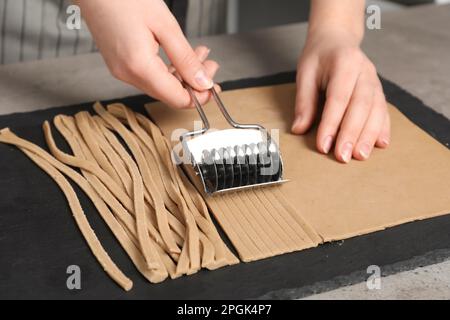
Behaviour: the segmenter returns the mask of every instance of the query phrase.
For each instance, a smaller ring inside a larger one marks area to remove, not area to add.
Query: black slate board
[[[202,271],[195,275],[151,285],[139,274],[107,228],[86,196],[75,186],[81,202],[91,224],[105,247],[113,259],[134,282],[134,288],[127,293],[117,286],[104,272],[91,253],[75,224],[62,193],[53,181],[16,148],[0,143],[0,191],[3,196],[0,200],[0,299],[85,299],[89,298],[112,299],[230,299],[256,298],[283,289],[304,287],[336,277],[366,270],[367,266],[374,264],[382,266],[409,259],[433,250],[450,248],[450,215],[409,223],[337,243],[328,243],[315,248],[246,264],[223,268],[213,272]],[[410,119],[447,147],[450,141],[450,121],[426,106],[419,100],[387,80],[382,80],[388,100],[395,105]],[[91,102],[75,106],[54,108],[33,112],[0,116],[0,128],[8,126],[19,135],[40,145],[45,146],[41,125],[44,120],[51,120],[56,113],[73,114],[81,110],[91,110]],[[247,79],[223,83],[222,88],[226,90],[291,82],[295,81],[295,73],[291,72],[255,79]],[[81,290],[68,290],[66,286],[66,268],[70,265],[78,265],[81,269]],[[143,113],[143,104],[152,100],[144,95],[113,100],[122,102]],[[56,143],[67,148],[59,136]],[[271,297],[283,297],[282,293]],[[365,275],[361,272],[361,281]]]

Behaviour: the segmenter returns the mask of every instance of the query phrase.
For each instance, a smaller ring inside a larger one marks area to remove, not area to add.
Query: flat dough
[[[260,232],[259,226],[266,222],[272,230],[273,241],[277,243],[276,248],[283,252],[306,249],[327,241],[339,240],[379,230],[407,222],[450,213],[450,151],[414,125],[393,106],[389,107],[392,123],[392,143],[387,150],[375,150],[368,161],[352,161],[345,165],[336,161],[332,155],[324,156],[315,150],[315,129],[302,137],[290,134],[296,90],[295,83],[235,90],[223,92],[221,97],[230,113],[238,121],[244,123],[260,123],[268,129],[279,129],[280,146],[284,164],[284,177],[290,181],[280,186],[257,189],[249,193],[244,192],[232,200],[227,197],[205,197],[206,202],[244,261],[254,260],[255,253],[235,230],[235,225],[229,222],[234,218],[229,201],[237,201],[243,209],[260,215],[260,220],[251,227]],[[194,122],[200,119],[195,110],[172,110],[161,103],[153,103],[146,106],[148,112],[165,136],[173,138],[172,146],[179,142],[172,135],[175,129],[184,128],[192,130]],[[215,104],[211,103],[203,108],[213,128],[230,128]]]

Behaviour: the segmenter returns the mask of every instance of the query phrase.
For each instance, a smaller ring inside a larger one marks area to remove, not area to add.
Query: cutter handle
[[[184,87],[185,87],[189,94],[203,123],[203,129],[188,132],[179,137],[181,141],[185,141],[185,138],[204,133],[210,129],[210,125],[206,115],[203,110],[202,106],[198,100],[191,86],[187,83],[177,74],[176,74]],[[262,126],[257,124],[242,124],[237,122],[231,117],[221,99],[214,86],[212,86],[209,90],[211,93],[222,114],[227,121],[232,127],[242,129],[255,129],[260,130],[269,137],[268,131]]]

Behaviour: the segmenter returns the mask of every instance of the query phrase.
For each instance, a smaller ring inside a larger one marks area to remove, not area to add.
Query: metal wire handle
[[[202,106],[198,100],[192,88],[186,82],[182,81],[183,86],[185,87],[189,94],[203,123],[203,128],[199,130],[190,131],[180,136],[180,140],[183,142],[185,138],[204,133],[210,129],[210,125]],[[227,121],[232,127],[242,129],[255,129],[260,130],[267,134],[266,130],[263,126],[256,124],[242,124],[237,122],[231,117],[221,99],[214,86],[212,86],[209,90],[212,95],[222,114]]]

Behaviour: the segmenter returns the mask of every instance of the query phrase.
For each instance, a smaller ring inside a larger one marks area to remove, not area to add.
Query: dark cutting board
[[[156,284],[150,284],[140,275],[104,223],[88,198],[75,186],[86,215],[105,248],[118,265],[134,282],[134,288],[129,292],[125,292],[108,277],[97,262],[77,228],[63,194],[53,180],[15,147],[0,144],[0,275],[0,299],[26,299],[30,298],[85,299],[90,298],[113,299],[232,299],[257,298],[282,289],[299,288],[356,272],[361,273],[354,281],[364,281],[366,267],[373,264],[384,266],[425,254],[433,250],[450,248],[450,215],[409,223],[378,232],[352,238],[342,242],[325,244],[315,248],[246,264],[223,268],[212,272],[205,270],[191,276]],[[448,148],[450,140],[450,121],[426,106],[419,100],[387,80],[382,80],[387,99],[411,120]],[[32,112],[0,116],[0,128],[9,127],[20,136],[45,147],[41,126],[44,120],[50,120],[57,114],[73,114],[81,110],[91,110],[92,102],[72,106],[67,106]],[[224,90],[293,82],[296,73],[290,72],[256,79],[245,79],[221,84]],[[66,285],[67,275],[66,270],[71,264],[81,267],[81,290],[69,290]],[[113,100],[122,102],[143,113],[143,104],[153,100],[144,95]],[[57,135],[57,143],[67,150],[67,144]],[[276,297],[290,297],[279,292]]]

